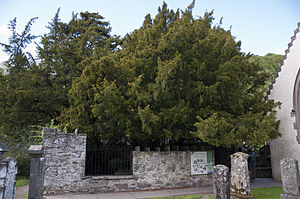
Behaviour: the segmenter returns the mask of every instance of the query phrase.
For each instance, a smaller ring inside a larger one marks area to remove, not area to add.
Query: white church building
[[[277,119],[281,121],[280,124],[280,132],[282,135],[281,137],[275,140],[271,141],[270,145],[271,157],[272,170],[273,178],[278,181],[282,180],[281,179],[280,166],[280,160],[287,157],[297,159],[300,165],[300,23],[298,23],[298,26],[293,35],[287,49],[279,70],[273,83],[268,93],[268,98],[273,99],[282,103],[280,108],[277,113]]]

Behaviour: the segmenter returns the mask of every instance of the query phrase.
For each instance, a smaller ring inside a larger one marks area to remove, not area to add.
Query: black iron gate
[[[128,175],[132,174],[132,151],[131,147],[127,146],[120,146],[116,147],[114,146],[112,147],[101,148],[93,149],[87,149],[86,154],[86,169],[85,171],[86,175]]]

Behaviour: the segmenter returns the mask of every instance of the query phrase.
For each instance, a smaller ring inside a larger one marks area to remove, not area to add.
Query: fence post
[[[299,176],[298,161],[294,159],[290,158],[286,158],[280,161],[281,171],[281,175],[283,188],[284,194],[281,194],[281,199],[292,199],[290,198],[296,199],[300,199],[300,181]]]
[[[31,145],[28,151],[31,157],[30,170],[30,179],[29,188],[28,199],[42,199],[43,197],[43,176],[44,178],[43,171],[43,161],[41,158],[44,152],[43,147],[42,145]]]
[[[214,199],[230,199],[230,180],[229,169],[227,166],[223,165],[216,165],[215,167],[214,165],[213,180],[213,187]]]

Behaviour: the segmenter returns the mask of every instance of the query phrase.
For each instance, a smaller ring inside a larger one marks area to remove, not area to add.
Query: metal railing
[[[128,175],[132,174],[132,151],[130,147],[111,147],[111,148],[89,149],[87,149],[86,156],[86,167],[85,174],[88,175],[93,176],[98,175]]]

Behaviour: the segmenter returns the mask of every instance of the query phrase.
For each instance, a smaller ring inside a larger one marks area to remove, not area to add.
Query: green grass
[[[19,178],[21,179],[17,179],[16,182],[16,187],[19,187],[24,186],[29,184],[29,179],[25,178]]]
[[[254,196],[255,199],[280,199],[280,194],[284,193],[281,187],[269,187],[267,188],[260,188],[252,189],[251,191],[251,195]],[[203,195],[195,194],[193,195],[180,196],[172,197],[166,197],[158,198],[160,197],[150,198],[153,199],[200,199],[204,196]],[[214,198],[213,195],[212,195],[207,198],[208,199],[212,199]]]
[[[267,188],[260,188],[252,189],[251,192],[251,196],[252,194],[255,198],[256,199],[280,199],[280,194],[284,193],[283,192],[283,191],[281,187],[271,187]]]

